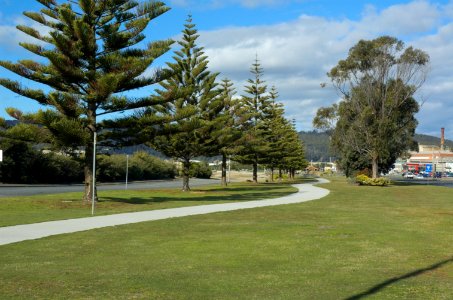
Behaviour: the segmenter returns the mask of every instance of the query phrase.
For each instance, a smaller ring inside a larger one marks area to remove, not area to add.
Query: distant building
[[[405,161],[398,160],[395,165],[395,169],[399,171],[403,171],[422,172],[429,170],[437,172],[449,172],[453,170],[453,152],[447,148],[443,149],[441,147],[434,145],[419,145],[419,152],[410,152],[411,155],[410,158]]]
[[[441,127],[441,139],[440,146],[436,145],[419,145],[419,152],[410,152],[410,158],[406,160],[398,159],[395,165],[394,170],[401,172],[404,171],[411,171],[416,173],[423,172],[451,172],[453,169],[453,152],[449,148],[445,146],[445,129]]]

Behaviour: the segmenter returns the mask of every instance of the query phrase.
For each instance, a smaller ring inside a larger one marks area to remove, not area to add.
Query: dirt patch
[[[231,171],[229,175],[232,182],[245,182],[248,180],[252,180],[253,176],[252,172],[246,171]],[[258,175],[258,181],[263,182],[267,181],[269,177],[269,176],[263,172],[259,172]],[[213,171],[211,178],[218,179],[222,178],[221,177],[221,171]],[[227,174],[227,179],[228,177],[228,172]]]

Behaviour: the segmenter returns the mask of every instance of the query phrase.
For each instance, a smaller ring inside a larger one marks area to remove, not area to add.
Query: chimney
[[[441,148],[442,152],[444,150],[445,138],[445,128],[441,128]]]

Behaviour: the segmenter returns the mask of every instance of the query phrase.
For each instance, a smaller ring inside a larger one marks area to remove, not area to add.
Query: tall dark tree
[[[414,134],[417,123],[415,116],[419,108],[414,96],[425,80],[429,61],[429,57],[425,52],[411,47],[405,48],[403,43],[395,38],[385,36],[369,41],[362,40],[350,49],[348,57],[340,61],[328,74],[337,90],[344,96],[343,100],[338,106],[320,109],[314,121],[314,125],[319,128],[327,128],[331,120],[337,120],[332,133],[332,141],[344,159],[355,159],[359,156],[366,158],[371,166],[373,179],[378,176],[380,165],[389,165],[399,156],[414,145]]]
[[[137,47],[145,38],[143,31],[151,21],[169,10],[164,3],[157,1],[140,1],[126,0],[104,1],[91,0],[65,1],[61,5],[55,0],[36,0],[44,6],[39,12],[24,12],[25,16],[49,29],[49,34],[44,34],[31,27],[20,25],[16,27],[26,34],[39,40],[44,44],[19,43],[23,47],[41,58],[37,60],[22,60],[18,62],[1,61],[0,65],[22,77],[49,86],[49,91],[25,87],[19,82],[8,79],[0,79],[0,84],[14,92],[37,102],[48,108],[33,114],[25,115],[14,109],[9,110],[10,115],[20,120],[46,128],[50,134],[51,141],[58,146],[75,148],[81,146],[85,149],[84,171],[85,175],[85,187],[84,200],[90,200],[95,189],[91,185],[92,181],[93,137],[99,131],[98,116],[159,104],[171,99],[156,99],[152,97],[128,97],[125,92],[149,86],[162,81],[170,74],[164,70],[159,70],[150,74],[145,73],[156,59],[169,50],[172,43],[170,40],[151,42],[141,47]]]
[[[271,171],[271,181],[273,181],[275,167],[279,169],[279,178],[282,178],[282,170],[287,170],[291,178],[293,178],[296,170],[302,169],[306,163],[303,145],[293,124],[284,117],[285,110],[282,104],[277,101],[278,93],[274,85],[269,92],[271,101],[269,108],[269,115],[267,119],[263,120],[262,124],[265,139],[269,146],[266,155],[262,157],[260,161],[266,165]]]
[[[183,191],[190,191],[189,183],[191,159],[210,153],[210,145],[216,142],[212,135],[213,130],[215,130],[215,118],[223,108],[223,100],[218,96],[220,92],[215,81],[218,73],[211,73],[208,69],[208,57],[204,54],[203,47],[199,47],[196,43],[199,36],[190,16],[184,27],[182,40],[178,42],[182,49],[175,51],[174,62],[168,63],[168,67],[175,73],[172,77],[161,83],[162,89],[158,91],[161,98],[165,99],[168,93],[173,91],[184,90],[175,101],[167,105],[166,111],[174,116],[183,115],[187,117],[181,118],[175,117],[173,122],[165,125],[163,130],[166,134],[156,138],[151,142],[152,146],[166,155],[182,161]]]
[[[241,105],[245,110],[249,112],[248,121],[243,123],[242,126],[243,136],[241,140],[242,148],[235,157],[235,160],[247,164],[251,164],[253,168],[253,182],[258,182],[258,178],[257,174],[258,170],[258,165],[261,158],[264,157],[269,149],[269,145],[265,139],[265,128],[262,123],[265,120],[271,115],[270,107],[272,101],[268,92],[267,91],[267,86],[262,79],[263,74],[263,70],[257,57],[250,70],[252,74],[253,78],[247,80],[248,85],[245,86],[245,94],[241,100]]]
[[[235,91],[232,82],[228,79],[223,79],[220,85],[220,89],[219,100],[222,101],[221,109],[215,117],[214,124],[214,128],[211,133],[213,141],[209,148],[210,156],[221,155],[222,159],[221,170],[221,186],[227,186],[227,158],[236,152],[239,146],[238,142],[242,135],[240,127],[245,118],[246,113],[238,100],[233,98]]]

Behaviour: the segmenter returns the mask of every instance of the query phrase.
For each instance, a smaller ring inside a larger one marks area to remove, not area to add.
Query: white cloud
[[[329,82],[326,74],[339,60],[346,57],[349,49],[361,39],[371,39],[384,34],[391,35],[401,38],[405,37],[406,45],[413,45],[429,53],[432,61],[432,70],[424,87],[418,96],[421,101],[426,101],[419,114],[419,133],[436,133],[438,127],[445,127],[448,134],[453,138],[453,124],[450,120],[453,112],[449,107],[450,97],[453,93],[453,74],[450,69],[453,64],[453,22],[446,14],[442,14],[442,7],[427,1],[414,1],[406,4],[395,5],[381,11],[371,7],[365,9],[362,19],[358,21],[328,19],[320,17],[303,15],[291,22],[265,26],[233,27],[201,32],[200,43],[204,46],[209,57],[211,70],[222,72],[222,77],[227,76],[235,82],[239,95],[250,76],[249,69],[257,54],[264,71],[264,78],[269,86],[275,85],[280,93],[280,100],[285,104],[288,118],[296,118],[298,129],[311,130],[311,123],[318,107],[330,105],[338,100],[338,94],[330,87],[320,89],[320,83]],[[443,18],[443,25],[439,27],[439,18]]]
[[[410,3],[394,5],[387,8],[380,12],[376,11],[375,7],[368,6],[364,14],[361,25],[367,28],[367,30],[374,31],[377,33],[384,32],[395,35],[418,34],[422,32],[426,32],[431,30],[439,23],[441,14],[440,8],[438,6],[427,1],[415,1]]]
[[[20,42],[32,43],[40,45],[44,45],[45,43],[30,36],[17,29],[16,26],[20,24],[23,25],[28,26],[38,31],[43,35],[49,34],[50,29],[38,23],[32,21],[27,18],[23,17],[19,17],[13,20],[15,25],[0,25],[0,46],[14,51],[16,50],[13,48],[17,48]]]
[[[205,7],[212,8],[210,9],[224,7],[230,5],[239,5],[243,7],[250,8],[254,8],[262,6],[270,6],[283,5],[291,3],[300,3],[305,0],[197,0],[199,1],[191,0],[169,0],[170,6],[190,7],[195,8],[207,8]]]

